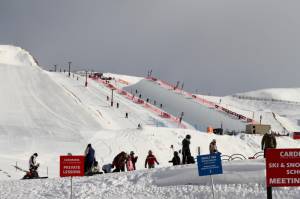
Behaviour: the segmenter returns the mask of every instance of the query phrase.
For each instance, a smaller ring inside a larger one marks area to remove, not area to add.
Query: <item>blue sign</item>
[[[221,154],[219,153],[214,153],[216,154],[203,155],[197,156],[198,171],[199,175],[200,176],[213,175],[218,174],[222,174],[223,172],[221,158]]]

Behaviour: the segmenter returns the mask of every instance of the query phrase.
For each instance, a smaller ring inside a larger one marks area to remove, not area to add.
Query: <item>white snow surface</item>
[[[37,64],[32,56],[25,50],[19,47],[17,47],[9,45],[0,45],[0,63],[3,64],[13,65],[24,66],[37,66]]]
[[[229,155],[239,152],[247,158],[260,150],[261,135],[218,136],[194,130],[191,126],[187,125],[187,129],[178,128],[178,124],[171,120],[163,118],[115,92],[114,101],[120,103],[120,108],[112,107],[106,97],[111,95],[111,90],[102,84],[89,79],[88,88],[84,86],[85,78],[72,73],[70,78],[66,73],[52,73],[44,71],[36,65],[32,56],[21,48],[9,46],[0,46],[0,188],[0,198],[69,198],[69,178],[58,178],[59,172],[59,156],[69,153],[76,155],[82,154],[87,144],[91,143],[96,151],[96,158],[101,166],[112,161],[115,155],[123,150],[127,152],[134,150],[139,157],[137,164],[138,171],[114,174],[109,174],[90,177],[74,178],[74,198],[211,198],[209,178],[197,176],[197,170],[195,165],[171,167],[168,161],[172,158],[173,150],[181,150],[181,141],[188,134],[192,135],[191,152],[195,156],[199,146],[202,154],[208,153],[208,145],[213,138],[217,139],[218,149],[225,155]],[[224,163],[224,174],[214,177],[217,198],[265,198],[264,177],[264,160],[245,160]],[[277,111],[280,122],[287,126],[295,125],[297,114],[286,105],[255,103],[224,97],[222,101],[238,111],[248,111],[265,112],[268,106]],[[50,179],[42,180],[18,180],[25,174],[13,168],[16,163],[22,168],[27,169],[29,156],[38,151],[38,161],[41,165],[39,172],[41,176],[45,176],[48,168]],[[118,87],[131,86],[142,81],[142,78],[120,75],[114,75]],[[279,198],[299,198],[299,189],[278,188],[274,190],[274,197]],[[160,163],[157,169],[149,170],[144,170],[144,161],[147,153],[151,148]],[[300,148],[299,141],[293,140],[289,137],[279,137],[278,142],[278,148]],[[129,118],[125,119],[125,112],[129,112]],[[142,129],[137,129],[138,123],[142,124]],[[160,89],[161,94],[167,96],[165,91]],[[174,100],[169,97],[168,101]]]

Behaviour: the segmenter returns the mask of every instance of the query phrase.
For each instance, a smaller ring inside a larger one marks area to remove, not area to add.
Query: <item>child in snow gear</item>
[[[217,148],[216,141],[217,140],[213,139],[209,146],[210,155],[211,154],[213,154],[218,152]]]
[[[155,164],[156,162],[158,166],[159,164],[159,163],[156,158],[153,154],[151,150],[149,150],[148,155],[146,158],[145,163],[145,168],[147,168],[147,164],[149,169],[154,168],[155,168]]]
[[[168,162],[173,163],[173,166],[178,165],[180,165],[180,161],[181,163],[179,155],[177,151],[174,151],[174,156],[171,161]]]
[[[134,169],[132,160],[130,154],[127,158],[126,163],[126,167],[127,171],[133,171]]]
[[[264,158],[265,156],[266,149],[271,148],[276,148],[277,146],[276,138],[274,134],[274,132],[273,134],[270,130],[268,133],[264,134],[264,135],[261,142],[261,149],[264,150]]]
[[[115,168],[113,172],[122,172],[120,171],[124,172],[125,170],[125,166],[128,155],[123,151],[117,155],[114,159],[112,164]]]
[[[191,155],[190,149],[189,144],[190,146],[190,142],[191,136],[190,135],[186,135],[186,137],[187,138],[183,139],[182,144],[182,164],[189,164],[189,161],[188,160]]]
[[[133,166],[133,170],[136,170],[136,161],[137,163],[138,156],[135,156],[135,155],[134,151],[132,151],[130,152],[130,156]]]
[[[91,144],[88,144],[84,154],[85,156],[85,162],[84,169],[85,173],[86,173],[90,172],[95,160],[95,151],[92,147]]]

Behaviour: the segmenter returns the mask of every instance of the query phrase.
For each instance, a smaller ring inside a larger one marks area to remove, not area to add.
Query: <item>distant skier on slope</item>
[[[92,147],[91,144],[88,144],[86,149],[85,150],[84,154],[85,156],[85,162],[84,169],[85,173],[86,173],[90,172],[92,167],[95,160],[95,151]]]
[[[146,158],[145,163],[145,168],[147,168],[147,164],[149,169],[154,168],[155,168],[155,164],[156,162],[158,166],[159,164],[159,163],[156,158],[153,154],[151,150],[149,150],[148,155]]]
[[[169,161],[169,163],[173,163],[173,166],[180,165],[181,161],[179,155],[177,151],[174,151],[174,155],[171,161]]]
[[[191,157],[190,146],[189,148],[191,137],[190,135],[186,135],[185,139],[183,139],[182,144],[182,164],[189,164],[189,160],[188,162],[190,155]]]
[[[274,133],[271,132],[271,129],[268,133],[264,134],[264,135],[261,142],[261,148],[264,152],[264,156],[265,158],[266,149],[271,148],[276,148],[277,146],[276,138],[274,134]]]

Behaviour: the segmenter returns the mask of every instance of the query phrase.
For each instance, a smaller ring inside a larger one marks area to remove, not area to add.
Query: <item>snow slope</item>
[[[67,153],[82,154],[87,144],[91,143],[96,151],[96,158],[101,165],[111,162],[114,156],[122,150],[129,152],[133,149],[139,157],[137,167],[140,171],[130,173],[112,174],[87,178],[76,178],[75,195],[79,198],[187,198],[200,197],[211,198],[207,178],[197,178],[195,165],[174,167],[168,167],[174,150],[181,150],[181,141],[188,134],[192,135],[191,152],[195,157],[199,146],[202,154],[208,153],[208,145],[212,139],[216,138],[219,150],[226,156],[238,152],[242,154],[247,158],[260,150],[261,135],[218,136],[196,131],[190,126],[186,129],[178,128],[178,124],[170,119],[164,118],[115,92],[114,103],[119,102],[120,108],[112,107],[106,97],[111,95],[111,90],[98,82],[88,79],[88,87],[84,86],[85,78],[72,73],[70,78],[64,73],[52,73],[44,71],[37,66],[29,53],[19,48],[10,46],[0,46],[0,94],[0,181],[0,198],[64,198],[68,197],[69,180],[58,178],[59,164],[59,156]],[[241,161],[224,164],[226,174],[215,177],[217,196],[236,198],[242,195],[247,198],[261,197],[266,194],[263,185],[264,177],[263,161]],[[177,115],[184,107],[188,108],[184,116],[188,118],[188,113],[200,111],[202,121],[210,122],[215,121],[218,126],[221,120],[225,126],[242,128],[236,120],[206,107],[194,106],[191,100],[165,89],[159,88],[140,78],[122,75],[106,74],[115,78],[112,82],[120,87],[132,86],[132,90],[141,85],[140,89],[161,97],[156,103],[171,104],[163,107],[167,111]],[[39,153],[38,161],[41,165],[39,172],[43,177],[48,172],[49,177],[54,179],[30,181],[17,181],[25,174],[14,169],[12,165],[17,164],[26,169],[29,156],[35,152]],[[151,148],[161,164],[157,170],[147,171],[143,170],[145,156]],[[287,137],[280,137],[277,142],[279,147],[300,147],[299,142]],[[275,194],[279,197],[287,193],[288,198],[295,198],[299,193],[299,189],[278,189]],[[246,112],[247,104],[237,103],[232,108]],[[139,123],[143,125],[143,129],[136,129]],[[285,121],[282,117],[281,123],[287,124],[290,120]],[[129,119],[125,118],[125,112],[129,112]],[[146,92],[142,94],[145,99]],[[193,115],[194,119],[199,116]]]

